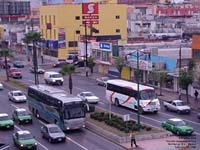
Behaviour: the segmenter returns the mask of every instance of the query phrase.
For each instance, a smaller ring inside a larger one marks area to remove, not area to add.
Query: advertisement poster
[[[64,49],[65,47],[66,49],[66,40],[65,29],[63,28],[59,28],[58,33],[58,48]]]

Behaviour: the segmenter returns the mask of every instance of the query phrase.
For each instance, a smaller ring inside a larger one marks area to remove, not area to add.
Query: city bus
[[[137,85],[136,83],[131,82],[119,79],[112,79],[114,80],[109,80],[107,81],[106,92],[106,97],[108,101],[112,104],[114,104],[117,106],[121,105],[122,106],[127,107],[131,109],[138,110],[142,113],[145,112],[152,112],[157,113],[160,109],[160,103],[156,95],[154,87],[146,86],[139,84],[139,93],[138,95]],[[138,109],[137,97],[138,96],[139,96],[139,107]]]
[[[46,85],[41,84],[39,85],[33,85],[28,87],[28,106],[30,111],[38,118],[40,118],[44,120],[49,123],[54,123],[60,126],[60,127],[63,131],[72,130],[83,128],[85,127],[85,118],[86,116],[85,105],[80,97],[72,96],[69,95],[63,90],[53,87]]]

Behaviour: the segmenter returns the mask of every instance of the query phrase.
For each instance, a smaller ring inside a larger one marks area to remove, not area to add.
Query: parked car
[[[7,113],[0,113],[0,128],[3,129],[14,129],[14,123],[12,119],[10,119]]]
[[[83,60],[79,60],[73,63],[73,64],[78,67],[84,67],[85,65],[85,61]]]
[[[8,92],[8,96],[9,100],[13,101],[14,102],[26,102],[27,101],[27,97],[26,96],[22,91],[18,90],[16,90]]]
[[[98,85],[106,86],[107,82],[109,79],[109,77],[99,77],[101,78],[97,78],[96,81]]]
[[[84,101],[88,103],[98,103],[99,101],[99,97],[95,96],[92,92],[82,92],[77,95],[79,97]]]
[[[191,108],[187,105],[181,100],[173,100],[171,101],[164,101],[164,104],[163,102],[164,107],[168,110],[174,111],[178,113],[190,113],[191,112]]]
[[[0,60],[0,67],[4,69],[6,68],[5,61],[4,60]],[[12,65],[8,62],[7,63],[7,67],[8,69],[11,68]]]
[[[32,125],[32,115],[31,117],[30,113],[27,112],[26,109],[22,108],[18,108],[16,109],[15,109],[12,115],[14,121],[18,122],[18,124],[23,123],[31,123]]]
[[[14,61],[13,66],[13,67],[20,68],[24,68],[24,62],[22,61]]]
[[[194,131],[192,127],[188,125],[186,125],[186,124],[182,119],[176,118],[172,118],[170,119],[169,119],[166,121],[161,122],[161,126],[165,129],[170,131],[176,134],[177,135],[191,135]]]
[[[0,82],[0,90],[3,90],[4,88],[3,83]]]
[[[14,145],[16,145],[20,150],[27,149],[37,149],[37,143],[34,137],[29,131],[25,130],[19,130],[21,131],[16,131],[13,135],[13,139]]]
[[[53,64],[53,67],[61,67],[65,65],[69,64],[66,60],[62,59],[61,59],[57,61]]]
[[[55,85],[53,84],[62,85],[64,81],[64,79],[60,73],[52,71],[48,71],[50,72],[45,72],[44,75],[44,79],[46,84],[50,84]]]
[[[10,68],[8,71],[8,75],[9,77],[22,79],[22,72],[17,68]]]
[[[45,72],[45,70],[39,67],[38,66],[37,73],[40,74],[44,74]],[[35,73],[34,67],[31,67],[30,70],[31,73]]]
[[[65,136],[65,135],[58,125],[54,124],[46,124],[41,127],[41,131],[42,137],[47,139],[50,143],[55,142],[65,142],[66,137]]]

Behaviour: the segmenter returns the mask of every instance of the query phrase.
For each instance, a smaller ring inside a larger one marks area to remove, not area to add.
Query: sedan
[[[18,124],[23,123],[32,123],[32,115],[31,117],[30,113],[27,112],[26,109],[22,108],[18,108],[16,109],[15,109],[12,115],[13,119],[13,120],[18,122]]]
[[[19,90],[14,90],[16,91],[12,91],[8,92],[8,96],[9,100],[13,101],[14,102],[26,102],[27,98],[25,94],[21,91]]]
[[[0,90],[3,90],[4,88],[3,84],[1,82],[0,84]]]
[[[4,113],[0,113],[0,128],[9,129],[14,129],[14,124],[13,120],[9,118],[8,114]]]
[[[53,64],[53,67],[63,67],[65,65],[70,64],[65,60],[59,60]]]
[[[194,131],[192,127],[187,125],[186,124],[182,119],[176,118],[173,118],[169,119],[166,121],[161,122],[161,126],[167,130],[168,130],[176,134],[177,135],[191,135]]]
[[[13,63],[13,67],[20,68],[24,68],[24,62],[20,61],[16,61]]]
[[[41,127],[41,131],[42,137],[47,139],[50,143],[55,142],[65,142],[66,137],[65,136],[64,132],[62,131],[58,125],[54,124],[46,124]]]
[[[16,132],[13,134],[13,139],[14,145],[16,145],[20,150],[27,149],[37,149],[37,143],[34,137],[29,131],[25,130],[21,130]]]
[[[97,78],[96,81],[98,85],[106,86],[107,82],[109,79],[109,77],[99,77],[101,78]]]
[[[37,73],[40,74],[44,74],[45,70],[39,67],[38,66]],[[35,73],[34,67],[31,67],[30,70],[31,73]]]
[[[83,101],[84,101],[88,103],[98,103],[99,101],[99,97],[95,96],[92,92],[82,92],[76,96],[80,97]]]

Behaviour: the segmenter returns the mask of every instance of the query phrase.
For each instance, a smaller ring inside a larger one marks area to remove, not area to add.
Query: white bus
[[[32,85],[34,86],[29,86],[28,91],[28,105],[30,110],[37,118],[41,118],[49,123],[54,123],[59,125],[61,129],[65,131],[68,130],[72,130],[81,128],[85,127],[85,119],[86,115],[85,106],[81,98],[73,96],[68,96],[68,94],[63,90],[46,85]]]
[[[138,110],[137,95],[137,84],[132,82],[126,81],[119,79],[115,79],[111,80],[108,80],[107,82],[106,93],[106,97],[108,101],[110,101],[111,104],[115,104],[117,106],[121,105],[135,110]],[[141,113],[146,112],[152,112],[157,113],[160,108],[160,103],[156,95],[155,91],[153,87],[145,86],[140,84],[139,87],[139,110]]]

